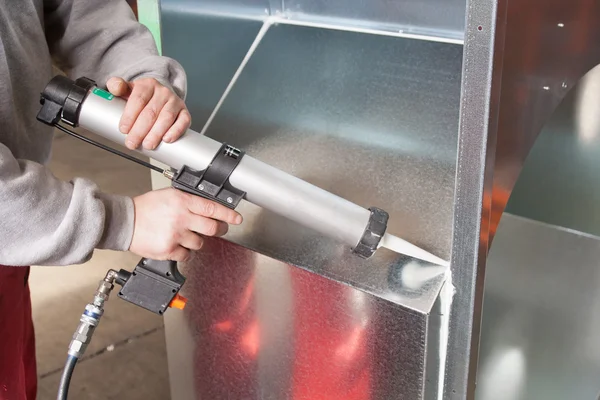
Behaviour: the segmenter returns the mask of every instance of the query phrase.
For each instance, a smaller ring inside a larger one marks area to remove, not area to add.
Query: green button
[[[94,88],[92,93],[107,100],[111,100],[115,97],[110,93],[108,92],[98,88]]]

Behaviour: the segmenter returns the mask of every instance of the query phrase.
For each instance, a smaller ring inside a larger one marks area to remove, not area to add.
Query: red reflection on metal
[[[347,287],[282,263],[281,267],[289,271],[289,285],[282,289],[293,293],[292,309],[287,310],[290,324],[280,332],[262,333],[269,328],[258,312],[256,298],[257,290],[267,290],[259,287],[255,277],[255,256],[252,252],[221,240],[207,239],[204,248],[189,265],[187,272],[186,294],[189,298],[189,320],[196,344],[194,351],[196,393],[203,398],[233,398],[256,399],[267,393],[270,397],[297,400],[366,400],[371,398],[373,376],[368,332],[360,302],[356,303],[356,292]],[[281,382],[265,382],[260,380],[261,368],[281,368],[279,378]],[[279,350],[274,353],[271,346],[279,346]],[[275,342],[264,342],[275,337]]]
[[[368,355],[367,334],[358,317],[347,315],[347,310],[353,308],[340,306],[338,302],[332,302],[330,298],[343,298],[348,296],[350,292],[344,285],[335,285],[325,278],[307,280],[304,276],[305,272],[293,269],[291,273],[296,303],[306,305],[295,309],[295,353],[293,379],[292,399],[331,400],[365,400],[370,398],[371,376],[371,367]],[[327,293],[327,296],[319,296],[318,293]]]
[[[215,329],[221,332],[226,332],[230,331],[233,327],[233,323],[231,320],[227,320],[219,323],[217,323],[214,325]]]
[[[254,286],[254,278],[253,276],[245,290],[244,288],[243,295],[239,303],[239,307],[236,313],[232,317],[232,318],[224,321],[215,323],[213,326],[216,330],[223,332],[230,331],[234,326],[236,319],[240,316],[246,312],[250,304],[250,302],[253,296]]]
[[[494,171],[492,209],[490,221],[490,243],[528,155],[539,133],[568,91],[579,79],[600,62],[600,25],[590,22],[600,14],[600,3],[596,0],[584,0],[577,2],[567,2],[560,0],[547,0],[541,8],[538,2],[508,2],[504,47],[502,69],[495,166]]]
[[[239,306],[238,314],[240,315],[244,313],[248,308],[253,297],[254,291],[254,276],[253,276],[250,281],[246,288],[244,289],[242,298],[241,299]]]
[[[194,385],[198,394],[203,398],[219,399],[224,398],[254,398],[254,385],[258,351],[257,331],[252,328],[256,324],[254,294],[254,266],[252,253],[242,248],[219,239],[206,238],[203,250],[196,253],[186,269],[187,282],[185,287],[188,299],[188,320],[196,345],[194,349]]]
[[[259,350],[260,340],[260,332],[259,325],[258,321],[254,320],[246,330],[244,334],[241,337],[241,343],[247,354],[251,357],[256,358]]]
[[[361,356],[357,354],[363,347],[365,345],[364,340],[365,333],[364,332],[364,328],[361,326],[356,326],[350,334],[346,341],[340,344],[335,351],[336,357],[340,363],[348,363],[353,361],[357,357]]]

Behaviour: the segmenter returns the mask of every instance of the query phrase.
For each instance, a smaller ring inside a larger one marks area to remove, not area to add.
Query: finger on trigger
[[[156,121],[150,130],[143,143],[144,147],[148,149],[155,149],[158,145],[164,135],[173,124],[178,114],[179,110],[178,110],[175,102],[169,101],[163,107]]]
[[[189,220],[188,227],[189,230],[198,234],[211,237],[220,237],[224,235],[228,232],[228,224],[223,222],[208,218],[198,216],[194,216]]]
[[[170,253],[168,259],[173,261],[184,262],[189,260],[191,256],[191,251],[181,246],[178,246],[174,251]]]
[[[174,124],[172,125],[164,136],[163,140],[168,143],[173,142],[182,136],[187,130],[191,124],[191,117],[188,110],[184,108],[180,112]]]
[[[189,211],[195,214],[232,224],[239,224],[243,221],[241,215],[235,211],[215,202],[205,199],[205,198],[189,195],[189,200],[188,207]]]
[[[202,248],[204,242],[203,238],[199,235],[191,231],[187,231],[187,232],[183,234],[180,240],[181,246],[190,250],[196,251]]]

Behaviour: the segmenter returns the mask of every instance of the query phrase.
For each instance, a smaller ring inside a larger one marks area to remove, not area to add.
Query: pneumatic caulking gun
[[[126,102],[97,87],[94,81],[84,77],[73,81],[63,76],[56,76],[48,84],[40,96],[42,106],[37,119],[75,137],[159,172],[171,180],[174,188],[209,199],[234,210],[243,199],[332,238],[351,247],[354,254],[364,258],[372,256],[378,248],[382,247],[436,264],[447,265],[445,261],[387,232],[388,213],[378,208],[366,209],[255,159],[235,148],[190,130],[174,143],[162,143],[154,150],[137,149],[138,152],[169,166],[173,170],[165,170],[76,133],[65,126],[80,127],[122,145],[126,136],[119,131],[119,124]],[[186,279],[178,270],[176,262],[142,259],[132,272],[110,270],[101,282],[92,303],[87,305],[70,345],[57,399],[66,399],[71,376],[77,360],[82,356],[103,313],[103,305],[115,284],[122,286],[118,297],[161,315],[170,307],[183,308],[185,301],[178,293]]]

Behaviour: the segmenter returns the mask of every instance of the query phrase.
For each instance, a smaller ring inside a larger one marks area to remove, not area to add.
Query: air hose
[[[69,345],[68,356],[61,378],[57,398],[59,400],[67,400],[70,382],[77,362],[84,354],[95,330],[99,323],[100,319],[104,312],[103,306],[108,299],[110,293],[114,287],[113,283],[118,276],[117,271],[111,269],[100,283],[94,297],[93,302],[88,304],[81,316],[79,324]]]

